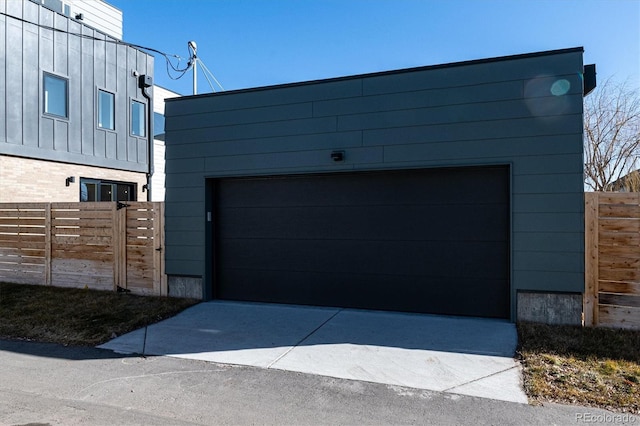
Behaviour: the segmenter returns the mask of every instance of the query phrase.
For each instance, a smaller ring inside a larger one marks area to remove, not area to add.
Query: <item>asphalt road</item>
[[[0,425],[99,425],[278,424],[347,424],[528,425],[571,425],[593,423],[624,424],[622,415],[591,408],[554,405],[537,406],[350,380],[332,378],[292,372],[243,366],[234,366],[194,360],[158,357],[123,356],[104,350],[25,342],[0,341]],[[627,418],[628,424],[640,424],[640,418]]]

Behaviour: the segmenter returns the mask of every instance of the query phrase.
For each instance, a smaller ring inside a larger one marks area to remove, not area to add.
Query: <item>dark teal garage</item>
[[[170,295],[196,295],[204,298],[330,306],[517,319],[520,312],[532,313],[541,321],[561,317],[570,323],[581,323],[584,276],[583,115],[584,75],[583,48],[567,49],[171,99],[166,103],[166,268]]]

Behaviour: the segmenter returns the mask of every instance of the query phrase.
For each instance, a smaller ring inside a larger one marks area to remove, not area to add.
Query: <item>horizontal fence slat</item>
[[[98,210],[102,210],[111,211],[114,202],[52,202],[51,207],[52,211],[57,210],[65,210],[80,209],[86,211]]]
[[[640,248],[640,234],[636,233],[612,232],[600,232],[598,236],[598,242],[600,246],[607,245],[615,245],[632,246],[636,246],[636,249]]]
[[[611,205],[612,204],[606,205],[601,204],[599,207],[599,218],[607,218],[611,217],[616,218],[631,218],[636,219],[640,218],[640,209],[638,205],[617,204]]]
[[[636,193],[617,193],[607,192],[605,193],[598,193],[598,200],[600,205],[607,204],[640,204],[640,194]]]
[[[30,226],[21,224],[19,225],[0,225],[0,233],[9,234],[27,234],[44,235],[44,225],[36,225]]]
[[[44,211],[48,204],[46,203],[0,203],[0,211],[11,210],[23,211],[26,210],[40,210]]]
[[[640,267],[640,259],[633,259],[623,258],[618,256],[612,255],[601,254],[599,261],[601,267],[608,267],[616,269],[636,269]]]
[[[45,261],[44,257],[35,257],[13,256],[6,256],[0,255],[0,264],[7,266],[8,265],[20,265],[21,268],[27,265],[44,265]]]
[[[633,247],[622,245],[600,245],[599,248],[600,255],[611,256],[616,256],[620,258],[631,259],[636,259],[640,258],[640,249],[637,247]]]
[[[112,236],[93,237],[79,236],[52,235],[52,244],[69,245],[77,245],[81,244],[92,245],[112,245]]]
[[[79,260],[96,261],[113,262],[113,252],[76,252],[60,251],[56,251],[52,254],[55,260]]]
[[[110,210],[97,210],[91,211],[77,210],[57,210],[57,211],[51,211],[52,219],[96,219],[111,220],[113,215]]]
[[[53,227],[68,227],[73,226],[77,227],[100,228],[113,228],[113,221],[109,219],[93,219],[61,218],[51,220]]]
[[[640,272],[636,269],[618,269],[610,267],[603,267],[601,264],[598,270],[600,280],[607,281],[635,282],[640,282]]]
[[[619,282],[601,281],[599,284],[599,290],[602,292],[616,293],[625,294],[629,294],[633,295],[640,296],[640,283],[636,282]]]
[[[127,232],[127,238],[130,239],[130,238],[143,237],[149,238],[153,237],[153,229],[127,229],[126,234]]]
[[[37,225],[44,226],[45,222],[44,218],[30,217],[4,217],[0,216],[0,225],[32,225],[30,226]]]
[[[621,232],[630,232],[635,233],[640,232],[640,220],[632,219],[627,219],[608,218],[604,219],[599,219],[599,232],[610,232],[614,231]]]
[[[640,308],[640,296],[630,295],[623,295],[619,294],[599,292],[599,303],[602,305],[612,305],[622,307],[631,307]]]
[[[0,244],[4,245],[8,245],[9,243],[16,242],[31,242],[40,244],[44,245],[45,239],[45,235],[43,234],[39,235],[35,235],[31,234],[30,235],[22,234],[14,234],[0,233]]]
[[[46,249],[41,244],[31,243],[26,243],[20,242],[15,245],[9,246],[0,244],[0,254],[10,255],[12,254],[30,256],[45,256]]]
[[[599,305],[599,325],[607,327],[634,329],[640,329],[640,308],[626,307],[622,307],[607,305]]]

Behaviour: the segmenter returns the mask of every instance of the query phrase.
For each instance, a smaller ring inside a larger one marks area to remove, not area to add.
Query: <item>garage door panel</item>
[[[330,272],[321,273],[270,271],[227,270],[228,279],[233,280],[235,286],[225,288],[218,297],[229,300],[239,300],[278,303],[332,306],[351,308],[389,310],[411,312],[427,312],[435,314],[483,316],[499,318],[508,316],[508,290],[508,283],[504,280],[461,279],[443,278],[429,280],[422,277],[414,277],[401,281],[395,276],[372,274],[367,276],[338,274]],[[336,294],[340,294],[340,298],[336,300]]]
[[[375,273],[391,275],[411,275],[491,278],[496,276],[496,270],[503,272],[502,278],[506,278],[506,272],[502,266],[508,261],[508,254],[502,242],[456,242],[353,240],[306,240],[264,239],[232,239],[219,241],[220,263],[224,268],[284,271],[288,270],[314,272],[332,271],[336,273],[367,274]]]
[[[506,236],[502,231],[506,220],[505,205],[496,204],[453,206],[444,205],[424,206],[406,205],[384,206],[350,206],[328,207],[222,208],[219,212],[219,220],[226,225],[219,230],[221,238],[266,238],[331,239],[368,239],[372,238],[384,240],[435,240],[480,241],[500,239],[505,240]]]
[[[402,204],[430,205],[439,204],[453,205],[504,202],[509,190],[507,181],[498,173],[485,173],[480,183],[477,178],[477,170],[440,170],[436,173],[426,173],[422,171],[413,171],[378,173],[361,173],[357,176],[352,174],[346,180],[342,174],[328,175],[273,177],[228,180],[220,190],[220,197],[227,207],[315,206],[356,206]],[[316,191],[320,180],[323,188],[322,192]],[[482,186],[490,186],[492,191],[483,191]],[[427,188],[427,191],[416,191],[416,187]]]

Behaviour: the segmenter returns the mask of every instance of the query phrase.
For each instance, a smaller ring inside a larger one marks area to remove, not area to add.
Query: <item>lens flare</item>
[[[561,96],[566,94],[570,91],[571,84],[568,80],[564,79],[560,79],[556,81],[551,85],[550,92],[555,96]]]

